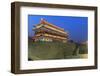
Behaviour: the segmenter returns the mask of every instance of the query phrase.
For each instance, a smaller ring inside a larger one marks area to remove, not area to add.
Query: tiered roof
[[[54,25],[48,22],[42,18],[41,19],[40,23],[43,24],[45,24],[57,29],[64,31],[64,29]]]
[[[64,29],[54,25],[48,22],[42,18],[41,19],[41,20],[39,24],[35,26],[37,27],[33,29],[38,29],[42,27],[41,23],[42,24],[45,24],[43,26],[48,29],[50,29],[54,30],[58,32],[60,32],[64,34],[66,34],[68,33],[64,31]]]

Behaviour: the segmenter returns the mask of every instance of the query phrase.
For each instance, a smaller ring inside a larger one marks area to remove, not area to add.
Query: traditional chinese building
[[[36,25],[35,26],[33,29],[33,31],[35,31],[33,38],[34,41],[50,41],[50,42],[54,41],[67,42],[68,35],[67,32],[64,31],[64,29],[54,25],[50,23],[43,19],[41,19],[40,23]]]

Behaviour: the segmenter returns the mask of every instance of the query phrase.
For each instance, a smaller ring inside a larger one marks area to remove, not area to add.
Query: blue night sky
[[[44,15],[28,15],[28,36],[30,37],[34,36],[34,31],[32,31],[33,26],[39,24],[39,23],[41,19],[42,18],[46,20],[46,21],[50,23],[60,27],[63,28],[64,28],[65,31],[68,31],[69,34],[69,38],[74,41],[76,42],[80,42],[78,43],[82,42],[87,41],[88,37],[88,17],[84,17],[70,16],[58,16]]]

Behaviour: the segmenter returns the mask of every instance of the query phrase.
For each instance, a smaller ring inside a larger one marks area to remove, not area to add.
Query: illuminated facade
[[[67,42],[68,35],[67,32],[63,31],[65,30],[61,28],[52,24],[51,24],[45,20],[43,19],[41,19],[40,23],[36,25],[33,29],[33,31],[35,31],[33,38],[33,41],[47,41],[51,42],[54,41]]]

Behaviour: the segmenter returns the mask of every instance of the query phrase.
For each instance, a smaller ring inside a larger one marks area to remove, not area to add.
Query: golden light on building
[[[41,19],[40,23],[36,25],[33,29],[33,31],[35,31],[33,38],[34,41],[51,41],[49,42],[56,41],[67,42],[68,34],[68,33],[64,31],[64,29],[54,25],[50,23],[43,19]]]

